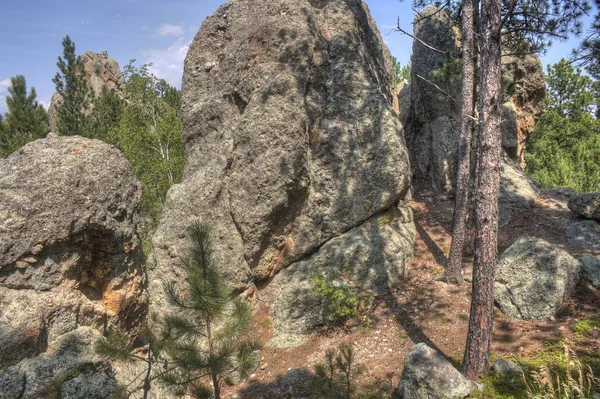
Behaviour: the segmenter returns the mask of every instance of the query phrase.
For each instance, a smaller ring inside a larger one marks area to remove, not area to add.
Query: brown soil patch
[[[468,325],[471,287],[468,281],[459,286],[445,284],[436,280],[442,273],[451,242],[450,232],[454,202],[429,190],[426,184],[417,183],[414,191],[419,194],[409,203],[413,209],[418,233],[415,248],[415,258],[410,262],[407,280],[392,294],[378,299],[370,315],[371,326],[367,327],[362,323],[317,333],[300,347],[289,349],[262,348],[260,365],[248,382],[225,389],[225,397],[261,399],[284,398],[294,384],[294,395],[310,397],[310,388],[307,384],[307,379],[315,364],[323,361],[326,350],[344,343],[353,344],[360,364],[366,366],[366,372],[357,383],[362,387],[375,387],[388,393],[397,386],[403,368],[404,356],[416,343],[426,342],[457,362],[462,358]],[[600,291],[582,283],[575,297],[567,303],[557,320],[551,321],[528,322],[508,319],[496,308],[492,356],[510,357],[515,354],[526,357],[529,353],[542,347],[545,341],[574,337],[572,325],[586,316],[597,316],[600,303]],[[513,216],[510,222],[500,229],[499,251],[511,245],[518,237],[526,235],[539,237],[558,245],[573,253],[581,252],[569,246],[560,230],[554,227],[553,220],[569,215],[565,199],[552,192],[543,192],[531,210]],[[256,332],[266,343],[272,336],[267,303],[259,301],[255,318]],[[472,259],[464,259],[463,270],[465,275],[469,276]],[[593,338],[589,344],[591,349],[598,349],[600,340]]]

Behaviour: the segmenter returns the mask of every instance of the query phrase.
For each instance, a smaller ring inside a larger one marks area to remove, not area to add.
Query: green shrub
[[[342,276],[335,274],[326,275],[314,272],[310,272],[312,293],[317,297],[321,299],[324,305],[327,321],[331,323],[340,323],[349,318],[365,314],[370,307],[374,300],[374,296],[365,294],[353,285],[349,280],[340,278]]]

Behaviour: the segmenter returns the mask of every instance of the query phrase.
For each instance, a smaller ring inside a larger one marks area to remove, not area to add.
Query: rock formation
[[[584,278],[588,281],[595,287],[600,289],[600,256],[595,256],[589,253],[584,253],[578,257],[582,267],[582,274]]]
[[[409,110],[400,107],[400,114],[406,130],[406,138],[415,173],[432,181],[432,185],[439,191],[446,194],[452,194],[454,190],[459,119],[460,115],[460,97],[455,97],[461,92],[460,63],[461,34],[459,28],[451,21],[446,12],[434,7],[428,7],[417,16],[414,27],[414,33],[417,38],[441,51],[440,53],[427,47],[416,39],[413,44]],[[504,150],[517,165],[524,166],[524,150],[526,140],[533,132],[537,118],[541,112],[545,95],[545,84],[542,66],[538,57],[533,55],[519,57],[509,56],[503,58],[504,110],[502,129],[503,137],[502,141]],[[407,104],[406,99],[399,99],[399,104]],[[406,96],[408,91],[404,90],[398,95]],[[513,167],[505,164],[505,169]]]
[[[600,222],[600,193],[583,193],[574,195],[569,199],[568,204],[569,209],[576,214],[582,217]]]
[[[475,384],[465,377],[440,353],[423,343],[419,343],[413,347],[406,357],[403,374],[402,374],[398,390],[398,397],[404,399],[461,399],[466,397],[476,390]]]
[[[145,317],[146,299],[144,292],[143,259],[136,230],[141,200],[141,186],[127,161],[117,149],[102,142],[74,136],[42,139],[29,143],[5,159],[0,159],[0,310],[0,368],[41,353],[62,335],[81,326],[106,328],[118,323],[135,336],[137,325]]]
[[[108,399],[115,390],[116,382],[112,375],[112,370],[110,365],[98,357],[91,349],[96,341],[101,337],[100,333],[89,327],[81,327],[61,336],[51,344],[46,352],[36,357],[25,359],[18,364],[7,368],[0,369],[0,396],[4,399],[18,399],[22,398],[39,399],[53,398],[78,399]]]
[[[98,97],[104,87],[110,90],[114,90],[118,92],[123,92],[125,83],[124,79],[117,61],[108,56],[107,52],[98,53],[87,51],[81,57],[85,78],[95,97]],[[62,101],[62,96],[58,93],[54,93],[51,100],[48,111],[50,128],[51,132],[57,132],[56,108]]]
[[[323,269],[352,266],[345,248],[362,252],[365,263],[355,273],[379,280],[394,279],[404,273],[405,262],[412,252],[412,245],[399,242],[411,233],[406,231],[402,211],[394,208],[406,197],[410,187],[410,168],[401,124],[393,108],[392,93],[391,57],[365,4],[358,0],[278,0],[274,1],[238,0],[224,5],[205,21],[189,49],[185,63],[182,104],[186,158],[184,181],[169,190],[161,223],[153,239],[153,255],[149,266],[151,301],[161,303],[162,280],[180,276],[180,258],[187,246],[185,228],[190,219],[198,219],[210,225],[214,232],[217,261],[230,284],[240,290],[271,278],[284,268],[301,270],[308,263]],[[378,228],[377,216],[388,214],[384,227]],[[377,248],[391,251],[372,258]]]
[[[509,316],[526,320],[539,320],[555,316],[565,300],[571,296],[580,278],[580,263],[566,251],[541,239],[530,237],[521,237],[501,255],[498,261],[495,288],[495,301],[503,312]]]

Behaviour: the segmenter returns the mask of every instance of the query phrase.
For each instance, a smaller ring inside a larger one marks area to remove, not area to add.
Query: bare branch
[[[416,76],[420,79],[431,85],[444,94],[454,103],[454,105],[460,108],[460,103],[446,91],[433,82],[417,74]],[[469,116],[469,118],[476,122],[477,122],[477,119],[472,116]]]
[[[417,41],[428,48],[440,54],[446,54],[446,53],[428,44],[422,40],[407,32],[400,27],[400,22],[398,17],[397,28],[393,30],[396,31],[406,35]]]

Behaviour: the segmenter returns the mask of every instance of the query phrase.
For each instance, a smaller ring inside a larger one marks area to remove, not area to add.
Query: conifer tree
[[[129,352],[127,336],[118,328],[111,331],[107,337],[98,341],[95,346],[96,353],[110,360],[145,363],[141,381],[133,380],[127,395],[142,389],[144,399],[148,397],[153,382],[157,380],[169,387],[174,394],[200,399],[209,398],[220,399],[222,383],[234,374],[244,379],[256,368],[257,360],[254,352],[258,346],[247,337],[251,319],[249,306],[241,299],[235,297],[223,282],[214,260],[214,252],[209,227],[193,221],[188,227],[191,245],[183,262],[185,274],[185,285],[175,281],[166,282],[164,286],[166,297],[173,310],[161,319],[156,313],[151,314],[147,324],[143,327],[140,339],[146,350],[146,356]],[[206,385],[207,380],[213,383],[211,387]]]
[[[2,127],[0,131],[0,155],[4,156],[8,155],[28,142],[44,137],[48,132],[48,116],[46,111],[43,107],[36,99],[37,94],[33,86],[28,94],[25,77],[20,75],[11,78],[11,85],[8,89],[9,94],[6,98],[6,102],[8,110],[2,123]]]
[[[173,280],[165,285],[166,297],[175,310],[164,319],[166,331],[173,340],[165,347],[168,357],[177,367],[162,377],[163,382],[175,389],[176,394],[187,395],[197,398],[221,398],[221,387],[224,381],[235,372],[244,378],[256,367],[256,359],[253,353],[257,346],[251,341],[244,338],[251,322],[249,306],[239,298],[234,299],[232,294],[223,281],[216,264],[211,236],[208,227],[197,222],[192,222],[188,228],[191,245],[188,254],[183,260],[183,267],[187,278],[184,287]],[[210,388],[205,384],[205,379],[209,379],[212,384]]]
[[[73,42],[68,35],[62,40],[63,50],[63,57],[59,57],[57,64],[59,71],[54,77],[53,82],[56,86],[56,91],[61,95],[62,99],[61,103],[57,107],[57,131],[62,135],[83,135],[85,126],[86,116],[90,102],[91,91],[85,79],[83,65],[79,56],[77,56],[74,42]]]
[[[563,59],[556,64],[548,66],[546,75],[547,87],[546,109],[536,125],[535,131],[527,145],[527,172],[545,187],[570,187],[582,192],[600,191],[600,139],[600,122],[595,114],[598,100],[597,89],[599,83],[577,69],[569,62]]]

